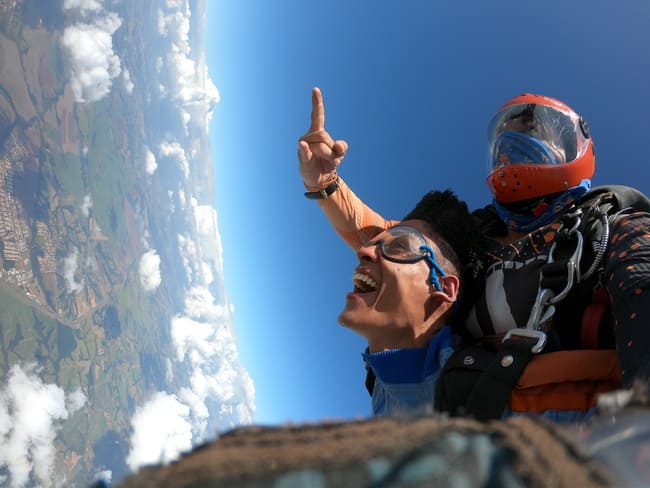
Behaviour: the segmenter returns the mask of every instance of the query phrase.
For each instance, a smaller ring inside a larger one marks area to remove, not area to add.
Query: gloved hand
[[[325,112],[321,90],[315,86],[312,91],[312,101],[311,124],[308,132],[299,138],[298,153],[300,173],[306,188],[313,192],[325,188],[337,178],[337,168],[342,161],[348,149],[348,144],[343,140],[334,141],[325,128]]]

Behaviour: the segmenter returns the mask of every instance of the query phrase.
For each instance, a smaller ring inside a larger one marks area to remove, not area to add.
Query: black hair
[[[465,202],[458,199],[454,192],[448,189],[443,191],[432,191],[426,194],[415,207],[402,220],[418,219],[426,222],[440,239],[436,239],[436,243],[444,259],[454,267],[461,281],[458,305],[452,319],[452,323],[457,330],[468,314],[477,292],[481,289],[482,274],[484,259],[485,239],[478,222],[470,212]]]

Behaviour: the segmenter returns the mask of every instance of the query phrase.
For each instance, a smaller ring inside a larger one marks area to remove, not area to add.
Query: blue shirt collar
[[[417,383],[421,382],[440,368],[439,357],[442,349],[450,347],[452,343],[452,336],[450,327],[446,326],[433,336],[427,348],[414,348],[394,349],[370,353],[367,349],[363,354],[364,361],[370,366],[376,377],[385,383],[393,384],[400,383]]]

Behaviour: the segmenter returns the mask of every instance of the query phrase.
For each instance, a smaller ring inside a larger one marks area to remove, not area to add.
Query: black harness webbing
[[[465,409],[465,414],[480,420],[499,419],[502,415],[508,404],[511,394],[523,372],[534,354],[533,350],[538,343],[538,339],[519,335],[512,335],[504,341],[491,364],[480,377],[469,396]]]

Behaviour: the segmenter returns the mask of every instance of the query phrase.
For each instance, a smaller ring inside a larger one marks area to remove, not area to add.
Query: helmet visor
[[[588,145],[588,138],[584,124],[576,113],[571,111],[564,111],[554,107],[538,104],[515,104],[502,109],[494,116],[489,125],[488,132],[489,153],[488,157],[489,171],[512,164],[563,164],[571,162],[583,154]]]

